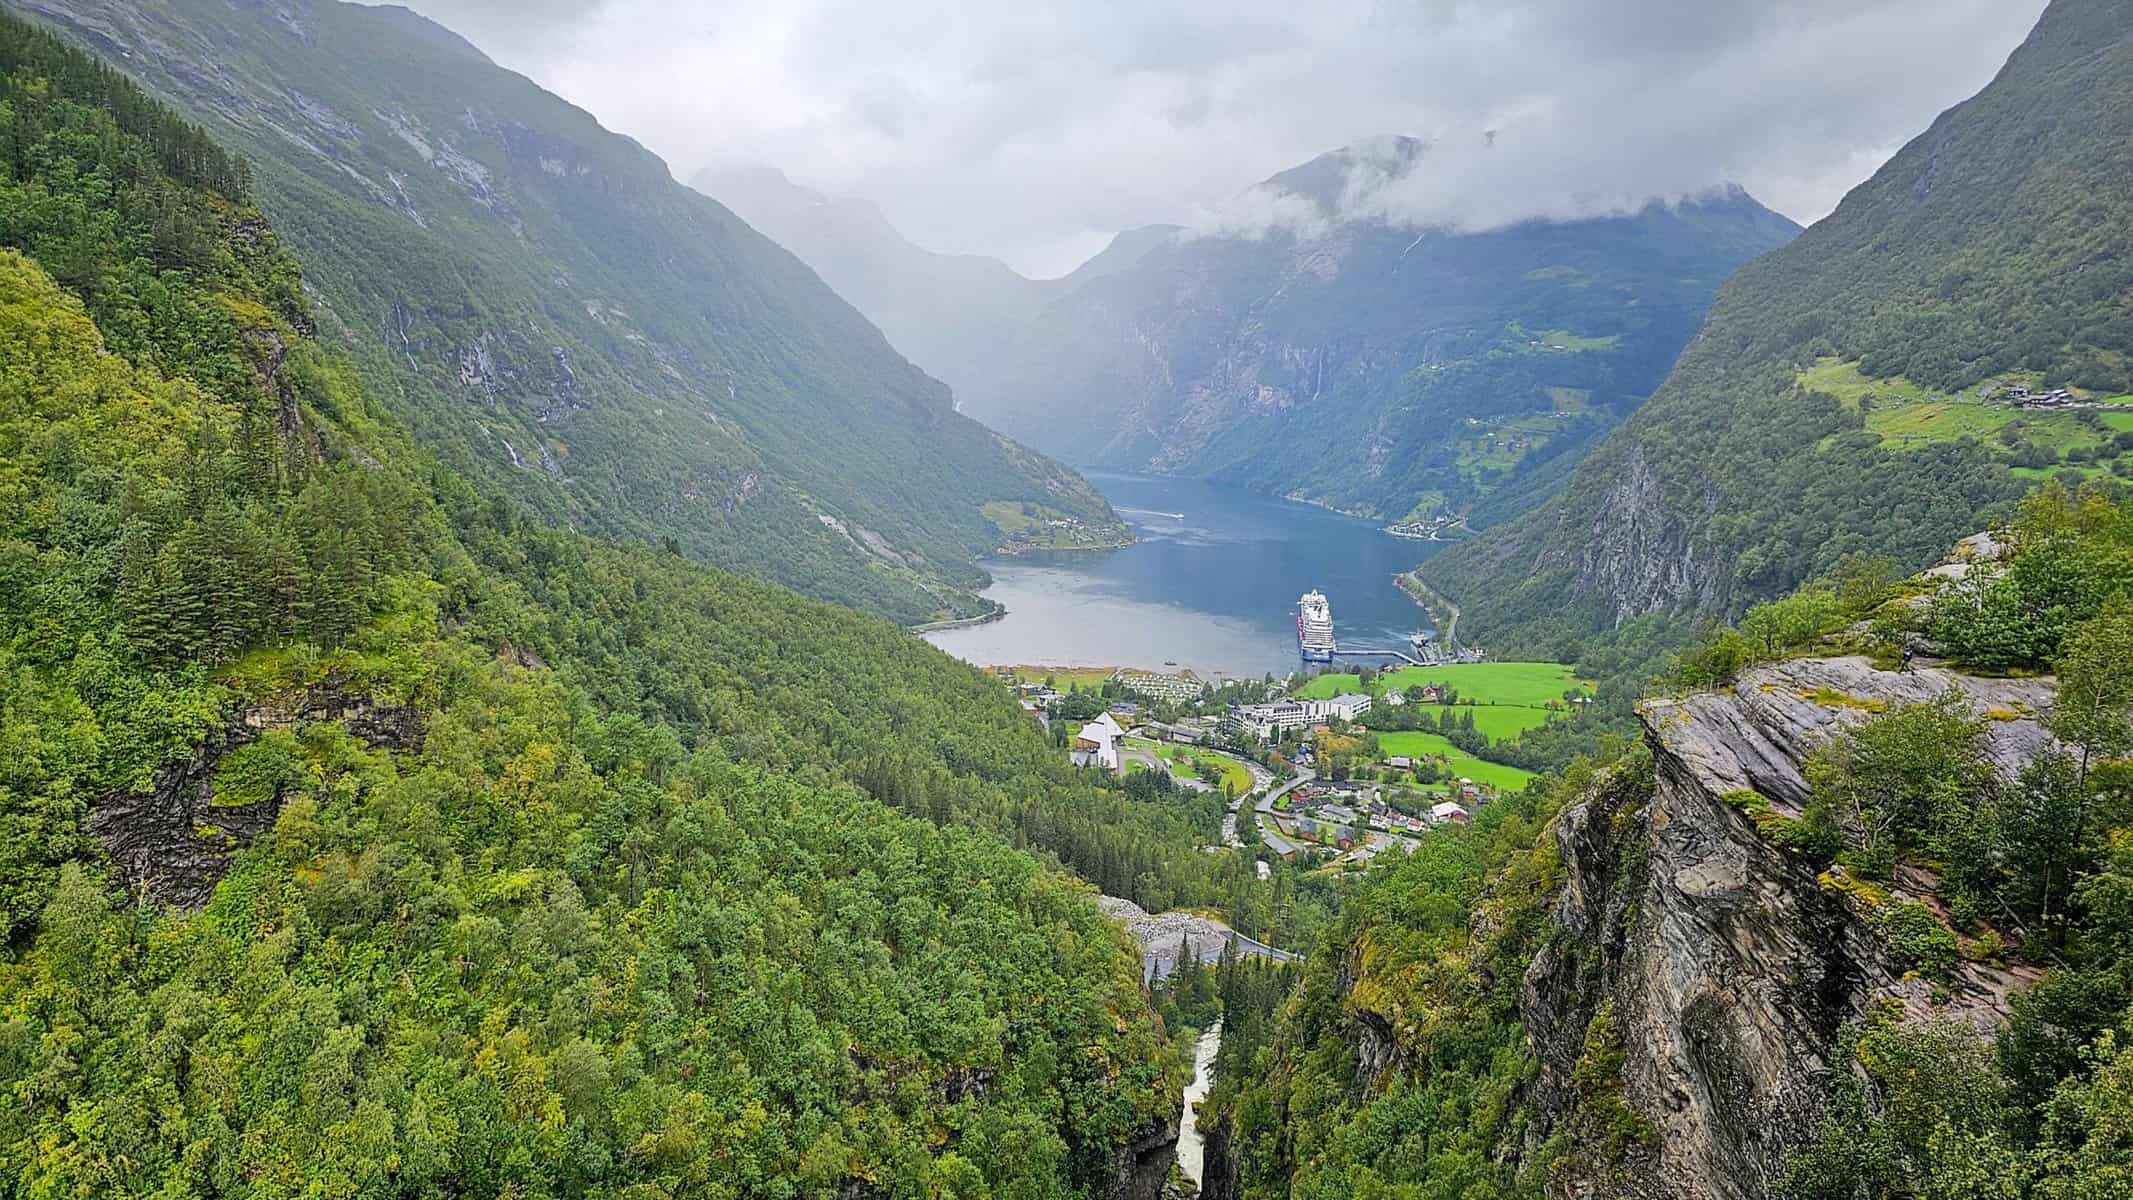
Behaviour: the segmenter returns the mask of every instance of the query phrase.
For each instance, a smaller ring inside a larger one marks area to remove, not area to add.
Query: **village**
[[[1390,850],[1410,850],[1434,828],[1469,823],[1496,798],[1522,788],[1530,776],[1520,768],[1482,758],[1496,742],[1548,721],[1576,719],[1592,696],[1566,669],[1553,664],[1461,664],[1348,674],[1333,672],[1281,681],[1208,679],[1187,670],[1002,669],[1030,716],[1043,723],[1074,766],[1120,778],[1157,771],[1182,788],[1223,793],[1228,803],[1219,846],[1253,847],[1263,877],[1270,859],[1354,867]]]

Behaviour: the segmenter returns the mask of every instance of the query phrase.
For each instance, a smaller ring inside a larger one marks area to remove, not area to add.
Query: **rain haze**
[[[808,187],[871,199],[911,238],[935,250],[991,254],[1036,277],[1066,272],[1121,229],[1160,221],[1247,231],[1309,219],[1251,194],[1254,182],[1336,147],[1404,133],[1429,143],[1420,165],[1400,178],[1351,181],[1346,207],[1401,222],[1475,229],[1533,217],[1592,215],[1733,182],[1804,224],[1818,218],[1939,112],[1983,86],[2034,22],[2044,0],[1543,0],[1289,3],[1285,0],[1002,5],[961,0],[786,0],[703,5],[661,0],[413,0],[413,6],[662,155],[682,180],[707,167],[775,166]]]

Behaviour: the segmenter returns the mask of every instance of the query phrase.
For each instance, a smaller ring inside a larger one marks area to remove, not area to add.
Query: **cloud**
[[[1814,220],[1936,114],[1981,87],[2033,23],[2045,0],[1317,0],[1103,0],[1001,4],[986,0],[733,0],[711,7],[670,0],[609,0],[590,6],[547,0],[407,0],[663,155],[684,179],[701,167],[773,163],[811,187],[869,196],[916,241],[944,250],[995,253],[1034,273],[1057,272],[1103,232],[1147,223],[1223,221],[1242,231],[1310,217],[1250,191],[1253,183],[1337,147],[1386,133],[1413,133],[1432,145],[1422,165],[1349,201],[1402,221],[1472,225],[1630,205],[1735,181],[1795,219]]]

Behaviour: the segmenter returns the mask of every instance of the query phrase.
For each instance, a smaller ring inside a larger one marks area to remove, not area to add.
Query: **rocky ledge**
[[[1732,690],[1645,702],[1641,712],[1655,747],[1699,787],[1717,796],[1754,789],[1782,813],[1795,816],[1808,797],[1801,767],[1807,758],[1839,732],[1893,706],[1929,702],[1952,691],[1963,696],[1973,710],[1996,718],[1988,723],[1985,750],[1998,769],[2010,779],[2052,742],[2036,719],[2051,705],[2055,693],[2050,679],[1986,679],[1927,665],[1907,674],[1878,670],[1864,657],[1800,659],[1746,670]]]
[[[1612,1021],[1624,1057],[1615,1087],[1641,1126],[1612,1161],[1583,1155],[1556,1173],[1550,1191],[1557,1196],[1649,1200],[1763,1200],[1793,1139],[1812,1127],[1840,1030],[1880,999],[1897,1000],[1915,1017],[1934,1010],[1987,1025],[2003,1020],[2009,997],[2028,977],[1967,962],[1939,988],[1904,972],[1840,889],[1826,885],[1812,865],[1767,842],[1735,801],[1750,788],[1779,812],[1797,812],[1808,796],[1801,769],[1813,752],[1842,730],[1890,707],[1957,692],[1978,713],[1990,715],[1987,754],[2009,776],[2053,742],[2035,719],[2053,700],[2049,680],[1985,680],[1931,667],[1904,674],[1877,670],[1863,658],[1805,659],[1749,670],[1732,690],[1651,702],[1642,708],[1651,767],[1622,770],[1565,810],[1555,830],[1565,874],[1548,941],[1523,977],[1522,1014],[1542,1066],[1528,1096],[1535,1113],[1528,1149],[1575,1130],[1594,1083],[1576,1075],[1599,1021]],[[1923,892],[1932,881],[1913,877],[1907,886]]]

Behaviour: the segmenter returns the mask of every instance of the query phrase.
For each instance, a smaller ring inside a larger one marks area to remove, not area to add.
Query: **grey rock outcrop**
[[[1942,995],[1894,963],[1877,934],[1808,863],[1771,844],[1726,797],[1751,787],[1780,811],[1795,811],[1807,799],[1801,766],[1819,745],[1885,706],[1929,700],[1952,689],[1979,712],[1992,711],[1985,751],[2009,775],[2053,743],[2034,718],[2052,702],[2048,681],[1981,680],[1929,668],[1910,675],[1879,671],[1862,658],[1802,660],[1749,670],[1732,691],[1650,703],[1643,710],[1652,762],[1650,779],[1599,787],[1564,812],[1556,829],[1566,880],[1551,918],[1556,930],[1523,977],[1522,1015],[1542,1065],[1529,1097],[1535,1111],[1532,1147],[1572,1122],[1579,1099],[1573,1073],[1597,1013],[1608,1006],[1625,1051],[1621,1091],[1651,1132],[1618,1163],[1578,1162],[1553,1183],[1557,1195],[1652,1200],[1762,1200],[1781,1171],[1785,1151],[1812,1126],[1840,1030],[1881,999],[1898,1001],[1914,1017],[1937,1009],[1987,1026],[2004,1019],[2008,996],[2027,981],[2020,975],[1965,962]]]
[[[1610,609],[1617,624],[1648,613],[1687,606],[1705,612],[1722,604],[1726,575],[1715,554],[1700,545],[1691,534],[1689,521],[1671,507],[1665,486],[1639,446],[1632,449],[1622,477],[1606,491],[1587,533],[1582,539],[1576,587],[1580,593],[1599,596]],[[1707,490],[1700,501],[1701,515],[1707,517],[1716,504],[1716,495]]]
[[[1178,1120],[1174,1117],[1167,1121],[1150,1121],[1139,1127],[1117,1151],[1110,1177],[1101,1193],[1103,1200],[1161,1200],[1177,1154]]]
[[[214,780],[224,759],[271,729],[322,721],[339,721],[348,732],[374,748],[412,750],[420,747],[421,731],[415,712],[407,706],[384,703],[349,689],[345,681],[333,678],[243,710],[219,734],[208,739],[189,757],[161,768],[146,792],[112,794],[91,808],[87,822],[131,887],[166,904],[195,909],[207,903],[235,853],[272,828],[281,808],[283,796],[244,805],[217,804]]]

